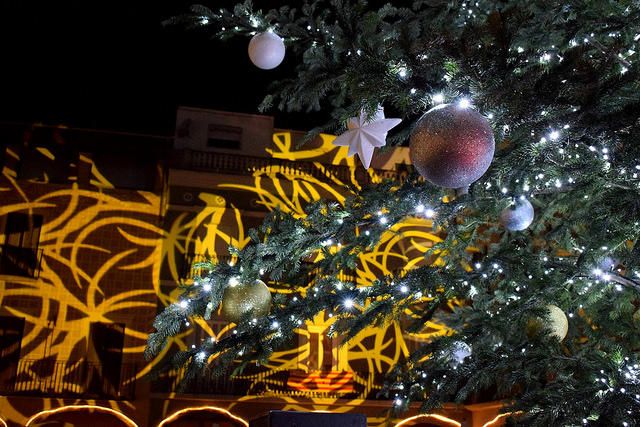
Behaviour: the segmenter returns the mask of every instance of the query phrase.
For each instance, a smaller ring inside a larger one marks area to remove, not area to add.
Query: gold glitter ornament
[[[486,172],[492,161],[495,150],[495,143],[492,129],[487,120],[480,114],[474,110],[458,104],[443,104],[428,111],[417,122],[410,139],[410,155],[412,163],[417,170],[425,179],[433,184],[447,188],[464,188],[477,180]]]
[[[568,320],[563,310],[556,306],[551,304],[546,307],[549,313],[547,317],[548,322],[547,327],[552,330],[551,334],[557,337],[561,341],[565,338],[568,332]]]
[[[551,330],[550,334],[556,337],[561,341],[565,338],[568,332],[568,320],[563,310],[555,305],[550,304],[546,306],[548,313],[546,318],[535,318],[529,319],[527,327],[527,334],[532,337],[540,333],[543,328]]]
[[[268,315],[271,307],[271,295],[269,290],[265,283],[259,279],[251,283],[240,283],[228,286],[225,290],[223,296],[221,310],[221,314],[226,320],[237,324],[244,318],[256,318]]]

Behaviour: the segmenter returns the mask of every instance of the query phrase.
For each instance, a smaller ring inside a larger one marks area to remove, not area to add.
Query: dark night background
[[[288,55],[279,69],[268,71],[259,70],[250,63],[246,50],[249,39],[239,38],[224,43],[213,39],[206,32],[164,27],[160,24],[166,18],[186,11],[189,5],[199,1],[177,0],[163,2],[127,0],[98,1],[92,0],[52,1],[14,0],[0,0],[0,83],[0,122],[36,122],[169,135],[174,131],[176,106],[184,105],[251,113],[257,113],[257,106],[267,92],[268,83],[294,67],[296,59]],[[270,111],[276,118],[276,128],[308,129],[320,122],[320,118],[304,114],[287,114]],[[234,1],[202,0],[198,2],[211,7],[232,6]],[[255,0],[254,7],[267,9],[283,2]]]

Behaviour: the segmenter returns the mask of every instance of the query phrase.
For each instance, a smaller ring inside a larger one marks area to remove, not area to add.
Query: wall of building
[[[380,180],[387,172],[363,171],[356,159],[347,157],[347,149],[332,146],[332,136],[323,135],[309,148],[296,149],[296,134],[278,131],[251,156],[272,159],[267,163],[243,163],[236,170],[199,156],[195,168],[179,156],[200,150],[182,141],[181,150],[170,155],[170,168],[164,167],[161,158],[145,169],[157,173],[144,190],[112,185],[119,168],[110,167],[101,170],[91,155],[71,155],[70,165],[75,161],[75,179],[50,181],[46,174],[26,179],[19,174],[24,143],[8,144],[0,184],[0,228],[12,212],[43,217],[38,246],[42,253],[38,277],[0,274],[0,314],[25,319],[20,355],[22,361],[35,360],[17,381],[45,391],[54,364],[65,379],[54,381],[70,392],[78,385],[72,382],[87,375],[73,375],[74,370],[87,369],[79,361],[105,356],[92,345],[91,323],[123,324],[122,364],[121,381],[138,380],[135,400],[106,400],[85,395],[69,399],[0,395],[0,417],[13,425],[22,425],[37,412],[70,404],[95,404],[112,408],[129,416],[139,426],[153,426],[179,409],[202,405],[205,401],[248,418],[268,409],[321,410],[367,412],[371,426],[382,424],[388,403],[365,401],[361,395],[331,393],[322,395],[306,393],[303,386],[298,393],[286,393],[263,386],[280,377],[283,370],[303,371],[330,370],[337,385],[342,372],[353,372],[349,380],[368,393],[376,390],[368,374],[384,374],[393,364],[405,357],[415,344],[447,331],[439,324],[428,324],[420,334],[404,335],[400,324],[368,329],[343,347],[323,336],[333,319],[324,313],[299,328],[297,344],[276,354],[258,377],[246,379],[262,396],[210,398],[198,395],[176,394],[174,390],[153,388],[144,376],[168,354],[147,362],[141,356],[155,314],[175,299],[177,283],[189,283],[191,261],[204,258],[226,259],[228,245],[242,246],[247,243],[247,230],[259,224],[264,215],[277,207],[301,216],[306,203],[325,197],[342,202],[352,188]],[[393,227],[376,248],[363,256],[354,278],[363,287],[382,274],[389,274],[400,266],[411,267],[424,262],[423,254],[439,237],[425,218],[415,218]],[[170,353],[213,335],[220,337],[230,329],[225,320],[216,317],[210,322],[199,321],[199,332],[179,334],[166,349]],[[406,163],[406,153],[400,150],[397,159],[386,153],[384,164]],[[0,237],[0,245],[7,240],[6,230]],[[178,129],[186,119],[179,114]],[[238,158],[246,154],[241,151],[231,155]],[[154,152],[148,140],[145,149]],[[470,418],[459,411],[458,417]]]

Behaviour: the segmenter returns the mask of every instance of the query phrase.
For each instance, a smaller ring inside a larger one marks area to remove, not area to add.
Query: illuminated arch
[[[8,426],[5,421],[0,418],[0,427],[8,427]]]
[[[204,413],[212,413],[224,416],[225,417],[243,427],[249,427],[249,424],[243,419],[233,414],[227,410],[222,408],[211,406],[203,406],[199,407],[190,407],[179,410],[163,420],[159,423],[157,427],[164,427],[168,425],[172,422],[186,414],[193,413],[203,412]]]
[[[481,426],[484,427],[496,427],[503,426],[504,424],[504,420],[508,417],[512,415],[512,413],[504,413],[498,415],[494,418]],[[517,412],[515,415],[519,414],[521,412]]]
[[[463,425],[461,423],[450,418],[437,414],[422,414],[407,418],[401,421],[394,426],[397,427],[407,427],[412,426],[419,423],[425,422],[437,425],[443,427],[460,427]]]
[[[123,414],[111,408],[93,405],[70,405],[48,410],[41,411],[30,418],[25,425],[25,427],[30,427],[36,423],[46,420],[50,416],[61,413],[70,412],[80,412],[88,410],[94,412],[98,412],[111,415],[124,423],[128,427],[138,427],[135,422]]]

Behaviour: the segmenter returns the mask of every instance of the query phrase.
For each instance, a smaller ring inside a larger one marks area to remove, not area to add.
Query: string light
[[[459,108],[465,109],[470,107],[471,105],[471,103],[469,99],[467,98],[463,98],[459,100],[458,104]]]
[[[445,98],[443,94],[441,93],[437,93],[432,96],[432,99],[433,103],[438,104],[440,104],[444,102]]]

